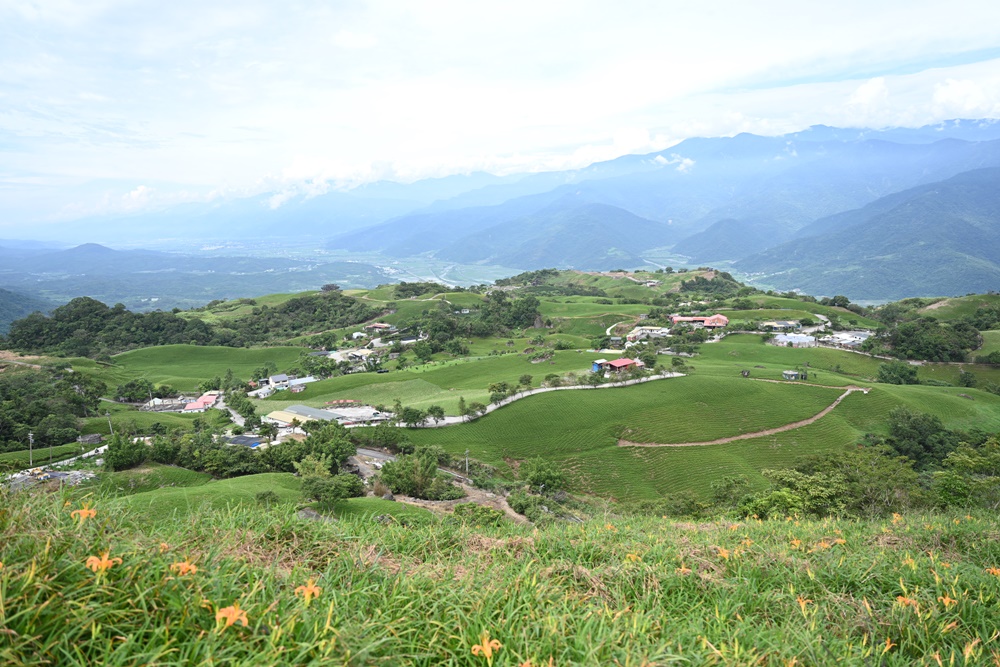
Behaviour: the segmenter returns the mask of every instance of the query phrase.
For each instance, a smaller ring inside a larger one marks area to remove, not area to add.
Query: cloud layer
[[[779,1],[698,3],[577,1],[480,3],[434,0],[419,2],[202,2],[140,3],[129,0],[43,2],[0,1],[0,204],[23,220],[147,206],[227,194],[346,185],[383,178],[406,180],[480,169],[501,173],[574,167],[626,153],[660,150],[688,136],[787,131],[818,123],[841,125],[916,125],[954,117],[1000,117],[1000,4],[965,1],[942,12],[940,2],[848,2],[822,6]]]

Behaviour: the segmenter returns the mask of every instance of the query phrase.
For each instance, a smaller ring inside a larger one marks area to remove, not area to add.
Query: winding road
[[[616,443],[621,447],[689,447],[725,444],[737,441],[773,435],[810,425],[828,414],[833,410],[849,395],[854,392],[860,391],[867,395],[871,388],[863,388],[849,385],[844,393],[837,398],[834,402],[815,415],[804,420],[765,430],[707,441],[683,443],[637,443],[621,439]],[[769,382],[782,383],[775,380],[757,380]],[[822,385],[808,385],[812,386],[824,386]]]

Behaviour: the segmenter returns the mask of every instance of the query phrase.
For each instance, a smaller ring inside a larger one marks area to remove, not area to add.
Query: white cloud
[[[373,48],[378,44],[377,40],[373,35],[356,33],[342,29],[333,36],[332,40],[335,45],[345,49],[360,50]]]
[[[1000,115],[1000,87],[996,78],[991,82],[981,82],[969,80],[958,80],[950,78],[935,86],[933,96],[933,103],[935,111],[938,115],[950,115],[958,117],[976,117],[980,116],[993,117]]]
[[[157,206],[175,192],[283,193],[273,201],[382,178],[406,180],[479,169],[504,173],[580,167],[624,154],[662,151],[685,137],[753,132],[775,134],[819,123],[838,125],[922,124],[956,116],[1000,116],[1000,59],[934,69],[935,62],[961,62],[960,54],[996,49],[1000,4],[962,0],[947,14],[929,0],[842,3],[835,14],[778,0],[749,4],[731,0],[710,8],[694,4],[570,0],[467,3],[433,0],[417,3],[329,3],[307,0],[293,10],[261,0],[183,1],[146,5],[120,0],[34,2],[12,0],[0,6],[0,172],[40,174],[52,185],[52,196],[30,200],[55,210],[68,203],[58,183],[112,180],[131,184],[102,204],[107,206],[140,183],[157,185],[143,205]],[[12,203],[11,188],[0,191],[0,208]]]

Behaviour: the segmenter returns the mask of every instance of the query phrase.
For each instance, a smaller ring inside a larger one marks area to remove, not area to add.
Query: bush
[[[141,440],[116,434],[110,440],[106,451],[103,456],[105,469],[111,471],[118,471],[130,468],[145,462],[150,453],[149,447]]]
[[[553,492],[564,487],[565,483],[565,475],[551,462],[539,457],[522,462],[519,471],[519,476],[530,488],[548,492]]]
[[[273,491],[270,490],[259,492],[255,495],[255,500],[259,505],[268,506],[276,504],[280,501],[279,496]]]
[[[342,473],[331,477],[311,476],[304,478],[302,485],[303,494],[308,498],[315,500],[324,505],[330,506],[348,498],[361,496],[364,492],[364,485],[358,476],[348,473]]]
[[[518,490],[508,496],[507,501],[510,507],[516,512],[523,515],[535,524],[543,524],[552,521],[554,517],[545,504],[545,499],[540,496],[530,494],[522,490]]]
[[[899,385],[910,384],[919,384],[916,368],[905,362],[901,361],[886,362],[879,365],[876,381],[883,383]]]

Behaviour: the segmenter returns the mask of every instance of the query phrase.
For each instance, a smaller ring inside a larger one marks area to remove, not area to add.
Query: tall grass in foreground
[[[992,664],[1000,658],[1000,533],[994,517],[909,516],[876,523],[843,520],[689,523],[651,518],[606,519],[539,530],[511,525],[479,529],[448,520],[388,525],[352,515],[335,522],[301,521],[289,510],[244,505],[155,523],[96,499],[88,506],[57,493],[0,495],[0,664],[190,665],[194,664],[519,665],[706,664],[927,664]]]

